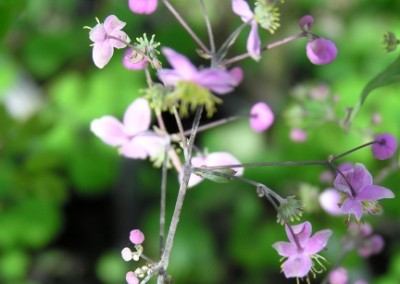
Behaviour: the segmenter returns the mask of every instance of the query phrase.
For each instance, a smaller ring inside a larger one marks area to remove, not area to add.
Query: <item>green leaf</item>
[[[356,103],[353,108],[350,108],[347,116],[344,123],[345,129],[349,129],[353,120],[357,113],[364,103],[367,98],[373,90],[379,88],[397,83],[400,81],[400,55],[396,60],[389,65],[385,69],[372,79],[368,82],[362,91],[359,99]]]

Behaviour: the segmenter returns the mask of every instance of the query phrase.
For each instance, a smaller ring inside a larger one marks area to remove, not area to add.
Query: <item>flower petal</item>
[[[261,47],[261,43],[260,38],[258,32],[258,26],[257,22],[253,21],[252,23],[251,21],[251,29],[249,35],[247,39],[247,50],[249,54],[253,59],[257,61],[260,59]]]
[[[353,199],[351,198],[347,198],[343,203],[341,208],[343,213],[346,214],[354,214],[356,218],[358,221],[362,219],[361,218],[363,214],[363,210],[361,202]]]
[[[332,188],[329,188],[322,192],[319,196],[319,202],[322,208],[328,213],[335,216],[337,215],[341,215],[342,211],[339,205],[341,201],[341,199],[340,195],[338,191]]]
[[[163,48],[162,51],[163,53],[166,57],[169,63],[181,78],[181,80],[191,80],[196,76],[197,72],[197,70],[195,66],[191,63],[187,57],[176,52],[172,49],[168,48]]]
[[[124,131],[124,128],[121,122],[118,121],[115,117],[111,116],[104,116],[100,118],[93,120],[90,127],[91,131],[97,136],[105,143],[112,146],[120,146],[128,141],[128,137]]]
[[[390,190],[384,187],[379,186],[375,185],[371,185],[363,188],[363,190],[357,195],[357,199],[361,201],[373,201],[385,198],[394,198],[394,193]]]
[[[94,63],[97,67],[101,69],[109,62],[113,55],[113,48],[108,40],[106,40],[102,42],[98,42],[93,45],[92,58]]]
[[[124,48],[128,45],[127,44],[125,44],[130,42],[130,40],[128,36],[125,32],[121,31],[116,31],[111,34],[110,35],[118,38],[122,40],[123,42],[116,40],[112,39],[109,39],[110,44],[115,48],[119,49]]]
[[[297,247],[291,243],[287,242],[280,241],[275,243],[271,246],[276,250],[277,250],[278,254],[282,256],[289,257],[295,255],[297,252]]]
[[[104,22],[104,26],[105,30],[109,35],[117,31],[120,31],[126,24],[125,22],[121,21],[114,15],[111,15],[107,17]]]
[[[302,247],[307,242],[311,235],[312,227],[310,222],[306,221],[306,222],[299,224],[290,226],[293,232],[293,234],[292,233],[287,225],[285,227],[286,233],[288,237],[288,238],[292,244],[295,244],[296,242],[293,235],[294,233],[296,236],[296,238],[299,242]]]
[[[250,8],[249,4],[246,1],[242,0],[232,0],[232,9],[235,14],[241,17],[242,21],[247,22],[253,19],[254,14]]]
[[[127,133],[132,136],[149,129],[151,118],[151,111],[147,100],[142,98],[138,98],[131,103],[125,112],[123,120],[123,123]]]
[[[106,40],[107,34],[103,24],[97,24],[94,28],[90,30],[89,35],[90,40],[95,43],[100,42],[104,42],[102,41]]]
[[[215,93],[220,94],[225,94],[231,92],[238,84],[238,82],[234,76],[232,76],[230,72],[225,70],[211,69],[206,69],[199,71],[194,81],[199,85]]]
[[[307,56],[311,62],[312,63],[318,65],[323,65],[331,63],[336,57],[337,55],[337,49],[335,45],[332,41],[322,38],[317,38],[312,41],[308,42],[306,46],[306,52]]]
[[[153,13],[156,9],[157,8],[158,0],[129,0],[128,2],[130,10],[135,13],[138,14],[149,14]]]
[[[304,253],[311,255],[315,254],[322,250],[327,244],[329,238],[332,234],[331,230],[325,229],[327,230],[322,230],[317,232],[308,240],[306,245],[304,248]]]
[[[122,145],[120,149],[120,153],[125,157],[135,159],[146,159],[148,156],[148,152],[146,148],[142,144],[140,139],[136,139],[134,138],[127,142]]]
[[[291,277],[301,278],[306,276],[310,270],[312,266],[312,262],[310,258],[305,256],[300,256],[296,257],[290,258],[283,263],[282,268],[283,271],[286,278],[293,278]]]

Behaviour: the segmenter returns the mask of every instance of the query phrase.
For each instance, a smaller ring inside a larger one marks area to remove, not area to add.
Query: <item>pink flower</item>
[[[358,163],[354,166],[350,167],[350,166],[343,167],[342,173],[346,178],[346,179],[340,174],[337,175],[334,181],[334,187],[339,191],[345,194],[346,197],[341,206],[342,213],[347,214],[354,214],[357,220],[360,221],[363,214],[363,212],[374,213],[378,213],[380,209],[378,205],[377,200],[385,198],[393,198],[394,196],[393,192],[386,188],[372,184],[372,176],[364,166],[364,165]]]
[[[263,102],[259,102],[254,105],[253,106],[250,111],[250,127],[256,132],[262,132],[266,130],[273,124],[274,120],[274,115],[272,111],[268,105]]]
[[[295,128],[290,131],[290,138],[293,142],[297,142],[301,143],[306,141],[308,137],[306,132],[304,130],[297,128]]]
[[[230,70],[230,71],[214,68],[207,68],[199,70],[188,60],[188,58],[180,54],[169,48],[163,48],[162,51],[173,69],[163,69],[158,72],[158,76],[165,85],[174,86],[181,81],[188,81],[193,82],[200,86],[218,94],[225,94],[231,92],[241,81],[243,77],[243,73],[241,69],[237,67]]]
[[[329,281],[330,284],[346,284],[348,280],[348,272],[345,268],[341,267],[337,267],[329,273],[328,277]]]
[[[145,238],[144,235],[139,229],[135,229],[130,232],[130,236],[129,238],[132,243],[136,245],[142,244]]]
[[[197,156],[192,158],[191,162],[193,167],[211,166],[215,166],[234,165],[240,164],[240,161],[228,152],[215,152],[207,155]],[[203,178],[195,174],[191,174],[189,181],[188,187],[192,187],[196,185],[201,182]],[[243,168],[235,168],[236,176],[241,176],[244,172]],[[179,176],[182,178],[182,175]]]
[[[129,271],[126,275],[126,280],[128,284],[139,284],[139,280],[135,273],[134,273],[131,271]]]
[[[156,9],[158,4],[158,0],[128,0],[128,4],[131,11],[137,14],[149,14],[153,13]]]
[[[338,191],[334,189],[330,188],[322,192],[319,196],[319,201],[322,208],[323,209],[328,213],[335,216],[337,215],[341,215],[342,211],[339,205],[341,201],[341,197]]]
[[[102,68],[109,62],[112,57],[115,48],[119,48],[118,49],[126,47],[130,40],[126,33],[122,31],[122,29],[126,23],[121,21],[114,15],[110,15],[105,19],[104,24],[98,23],[94,28],[90,30],[89,36],[90,40],[94,43],[92,57],[95,64],[98,68]],[[121,41],[109,38],[111,37],[119,38]]]
[[[318,65],[323,65],[331,63],[336,57],[337,55],[337,49],[335,45],[332,41],[322,38],[317,38],[307,43],[306,48],[306,52],[307,56],[311,62],[312,63]]]
[[[124,114],[123,123],[122,123],[112,116],[106,116],[93,120],[91,124],[91,131],[105,143],[115,147],[119,147],[120,153],[126,157],[136,159],[145,159],[149,156],[154,157],[161,151],[163,150],[166,144],[166,139],[153,132],[148,130],[150,125],[151,115],[151,111],[149,106],[147,100],[140,98],[132,102]]]
[[[390,134],[386,133],[384,134],[380,134],[375,137],[375,143],[373,144],[372,145],[371,149],[374,157],[379,160],[383,160],[391,158],[395,153],[397,150],[397,139]]]
[[[147,65],[148,63],[146,59],[136,60],[133,58],[132,57],[132,49],[129,49],[125,51],[123,58],[123,64],[126,69],[131,70],[140,70],[144,69]]]
[[[369,223],[364,223],[360,225],[353,222],[348,225],[348,232],[346,236],[342,239],[343,247],[347,249],[345,250],[349,250],[356,249],[359,255],[365,258],[369,257],[374,254],[377,254],[381,252],[384,246],[384,241],[382,237],[377,234],[373,234],[373,230]]]
[[[287,236],[290,242],[285,242],[281,241],[273,244],[273,248],[277,250],[278,254],[287,259],[281,266],[286,278],[293,278],[291,277],[301,278],[305,277],[310,271],[317,272],[319,271],[313,270],[313,260],[315,259],[322,258],[317,253],[321,251],[325,247],[332,232],[331,230],[322,230],[316,233],[311,237],[312,226],[308,221],[300,224],[291,226],[291,231],[288,226],[285,227]]]
[[[242,21],[251,25],[251,30],[248,37],[247,42],[247,50],[249,54],[253,59],[257,61],[260,59],[261,47],[261,43],[260,38],[258,32],[258,24],[254,17],[255,16],[249,5],[246,1],[242,0],[232,0],[232,9],[234,13],[241,17]]]

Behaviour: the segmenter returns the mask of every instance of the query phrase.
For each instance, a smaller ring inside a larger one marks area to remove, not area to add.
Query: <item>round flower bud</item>
[[[135,229],[130,232],[130,236],[129,238],[132,243],[136,245],[142,244],[145,238],[144,235],[139,229]]]
[[[250,111],[250,127],[256,132],[262,132],[266,130],[271,126],[274,121],[274,115],[272,111],[268,105],[263,102],[259,102],[254,105],[253,106]]]
[[[314,22],[314,21],[313,17],[309,15],[305,15],[299,20],[299,24],[300,28],[304,31],[309,31],[311,28]]]
[[[122,257],[125,261],[129,261],[132,260],[133,256],[131,249],[127,247],[125,247],[121,252]]]
[[[135,51],[131,49],[129,49],[125,51],[122,62],[123,62],[124,67],[129,70],[142,70],[146,67],[148,62],[147,61],[142,55]]]
[[[390,134],[386,133],[384,134],[380,134],[375,137],[375,143],[371,146],[372,153],[375,158],[379,160],[383,160],[391,158],[395,153],[397,149],[397,139]]]
[[[312,63],[318,65],[323,65],[331,63],[336,57],[337,55],[337,49],[335,45],[332,41],[322,38],[317,38],[307,43],[306,48],[306,52],[307,56],[311,62]]]
[[[329,283],[334,284],[346,284],[348,280],[348,272],[345,268],[341,267],[338,267],[330,272],[328,277],[329,281]]]
[[[139,284],[139,280],[135,273],[131,271],[129,271],[126,275],[126,280],[128,284]]]
[[[304,130],[296,128],[290,131],[290,139],[294,142],[304,142],[308,139],[307,134]]]
[[[150,14],[154,12],[157,8],[158,2],[158,0],[128,0],[128,4],[130,9],[133,13],[140,14]]]

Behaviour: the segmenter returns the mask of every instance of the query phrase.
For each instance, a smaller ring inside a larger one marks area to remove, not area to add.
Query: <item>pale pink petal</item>
[[[161,152],[164,151],[167,143],[166,139],[158,135],[153,132],[147,132],[139,135],[132,139],[136,140],[135,143],[139,144],[145,149],[146,149],[148,155],[152,158],[156,156]]]
[[[138,62],[133,58],[132,57],[132,49],[129,49],[125,51],[124,54],[122,61],[125,68],[129,70],[142,70],[146,67],[148,63],[146,59],[143,59]]]
[[[340,194],[337,190],[333,189],[328,189],[324,191],[319,195],[319,202],[322,208],[328,213],[335,216],[337,215],[341,215],[342,211],[338,204],[342,201],[341,200]]]
[[[97,24],[94,28],[90,30],[89,35],[90,40],[96,43],[98,42],[102,42],[107,39],[107,34],[103,24]]]
[[[122,40],[122,41],[111,39],[109,39],[110,44],[115,48],[119,49],[124,48],[126,47],[128,42],[130,41],[128,36],[125,32],[121,31],[116,31],[111,34],[111,35],[118,38]]]
[[[181,78],[181,80],[192,80],[196,75],[198,71],[197,70],[195,66],[191,63],[187,57],[176,52],[172,49],[168,48],[163,48],[162,51],[163,53],[166,57],[169,63],[173,68],[179,75]]]
[[[206,159],[207,166],[217,166],[232,165],[236,165],[241,164],[240,161],[231,154],[227,152],[215,152],[210,154],[209,154]],[[236,172],[235,176],[239,176],[243,175],[244,169],[241,167],[237,167],[239,168],[233,168]]]
[[[323,230],[319,231],[312,236],[307,242],[307,243],[304,248],[304,253],[307,254],[312,255],[317,253],[321,251],[327,244],[329,238],[332,234],[331,230],[325,229],[327,230]]]
[[[92,132],[97,136],[105,143],[112,146],[120,146],[128,141],[128,137],[124,130],[123,125],[115,117],[109,116],[104,116],[100,118],[93,120],[90,127]]]
[[[244,75],[243,70],[239,67],[236,67],[232,68],[229,72],[232,77],[233,77],[236,82],[237,85],[239,85],[243,79]]]
[[[254,14],[250,8],[249,4],[246,1],[242,0],[232,0],[232,9],[234,13],[241,17],[244,22],[247,22],[253,19]]]
[[[291,278],[295,277],[297,278],[301,278],[306,276],[310,270],[312,266],[312,262],[310,258],[305,256],[300,256],[296,257],[290,258],[283,263],[282,268],[283,271],[286,278]]]
[[[98,42],[94,44],[92,54],[93,61],[96,66],[101,69],[109,62],[113,55],[113,48],[110,44],[108,40],[107,40],[103,42]]]
[[[156,9],[157,8],[158,0],[129,0],[128,2],[130,10],[135,13],[138,14],[149,14],[153,13]]]
[[[341,208],[343,213],[346,214],[354,214],[357,219],[357,220],[361,220],[361,218],[363,214],[363,209],[361,203],[361,202],[354,200],[350,198],[347,198],[344,202]]]
[[[362,191],[358,193],[357,198],[358,200],[365,201],[374,201],[385,198],[394,198],[394,193],[390,190],[386,188],[379,186],[373,185],[368,186],[364,187]]]
[[[112,34],[113,32],[121,30],[126,24],[127,23],[120,21],[115,15],[111,15],[107,17],[104,22],[104,27],[107,33],[108,34]]]
[[[148,153],[147,149],[143,146],[140,140],[136,139],[131,139],[131,140],[125,143],[121,146],[120,151],[121,155],[128,158],[137,159],[145,159],[148,157]]]
[[[291,256],[297,253],[297,248],[294,244],[287,242],[280,241],[275,243],[271,246],[277,251],[279,255],[287,257]]]
[[[251,30],[248,37],[247,42],[247,50],[249,54],[253,59],[257,61],[260,59],[261,47],[261,43],[260,38],[258,32],[258,26],[257,22],[253,21],[252,23],[251,21]]]
[[[299,242],[301,246],[307,242],[311,235],[312,229],[311,223],[307,221],[303,223],[295,225],[291,225],[291,231],[288,226],[285,226],[286,233],[291,243],[295,244],[296,242],[293,235],[292,236],[292,231],[296,236],[296,238]]]
[[[125,112],[123,119],[123,123],[126,131],[129,135],[135,135],[141,132],[149,130],[151,119],[151,112],[150,107],[147,100],[142,98],[138,98],[131,103]]]
[[[163,83],[167,86],[175,86],[178,82],[182,81],[182,78],[180,74],[174,70],[170,69],[160,69],[162,70],[158,71],[158,76]]]
[[[205,69],[198,72],[197,76],[195,78],[195,82],[199,85],[215,93],[220,94],[225,94],[231,92],[238,84],[235,77],[231,76],[230,72],[225,70],[209,69]]]

